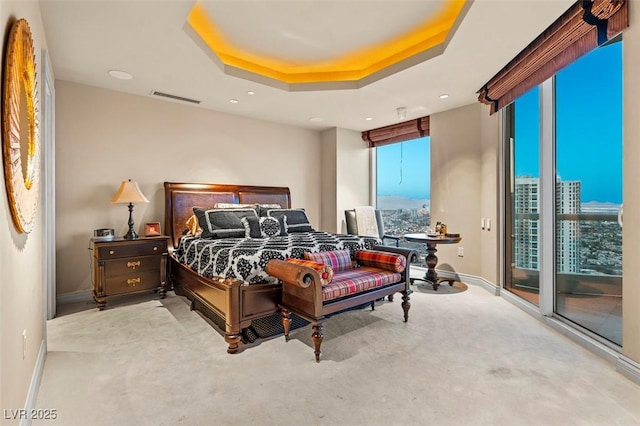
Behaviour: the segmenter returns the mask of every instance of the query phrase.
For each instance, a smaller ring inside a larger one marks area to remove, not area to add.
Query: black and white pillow
[[[304,232],[310,232],[315,230],[311,226],[305,211],[302,209],[269,209],[266,216],[278,218],[285,216],[286,217],[287,233]]]
[[[193,208],[194,213],[198,219],[198,223],[202,229],[202,238],[243,238],[245,235],[245,228],[241,220],[243,217],[253,217],[257,219],[257,212],[253,209],[211,209],[207,210],[197,207]]]
[[[243,203],[245,204],[235,203],[219,202],[214,204],[213,208],[216,209],[254,209],[257,213],[257,209],[258,205],[254,203]]]
[[[279,209],[283,207],[279,204],[257,204],[258,216],[262,217],[266,217],[269,209],[274,209],[276,208]]]
[[[266,238],[278,236],[287,236],[286,227],[286,218],[284,217],[279,218],[267,217],[254,218],[252,217],[243,217],[241,220],[245,228],[245,238]]]

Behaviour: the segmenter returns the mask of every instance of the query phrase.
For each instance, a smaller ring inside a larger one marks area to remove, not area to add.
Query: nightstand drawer
[[[156,288],[160,286],[160,274],[158,270],[154,271],[148,271],[112,277],[107,277],[105,281],[105,289],[107,294],[114,295],[134,292],[140,290],[144,290]]]
[[[130,294],[157,289],[160,298],[164,298],[167,291],[167,268],[168,246],[169,237],[159,236],[160,237],[143,238],[130,240],[124,239],[117,239],[106,241],[91,240],[93,275],[93,295],[99,309],[105,309],[108,296]]]
[[[162,256],[144,256],[142,257],[135,257],[107,260],[105,262],[105,274],[107,278],[119,275],[126,274],[133,275],[137,273],[151,270],[154,271],[158,271],[161,266]]]
[[[98,247],[98,259],[107,260],[111,258],[116,258],[142,256],[153,255],[159,255],[167,251],[167,243],[165,239],[159,240],[142,241],[133,243],[123,244],[112,244]]]

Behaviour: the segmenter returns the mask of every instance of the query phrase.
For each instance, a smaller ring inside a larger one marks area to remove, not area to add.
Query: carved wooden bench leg
[[[375,311],[375,301],[371,301],[370,304],[372,312],[373,311]]]
[[[404,313],[404,322],[408,322],[408,315],[410,307],[411,307],[409,294],[413,291],[406,291],[406,290],[401,292],[403,301],[401,305],[403,309]]]
[[[231,354],[235,354],[238,350],[239,344],[241,342],[242,338],[240,333],[225,333],[225,337],[224,335],[225,340],[229,345],[227,351],[227,353]]]
[[[291,320],[291,312],[285,308],[281,307],[281,320],[284,331],[285,340],[289,342],[289,335]]]
[[[319,363],[321,354],[320,347],[323,340],[323,324],[320,322],[313,324],[312,328],[313,330],[312,339],[314,343],[315,350],[315,354],[316,362]]]

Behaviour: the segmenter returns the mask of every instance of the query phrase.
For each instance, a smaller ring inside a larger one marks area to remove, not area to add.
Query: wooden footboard
[[[266,284],[244,285],[242,281],[230,279],[221,280],[208,278],[200,276],[171,256],[170,261],[170,279],[177,294],[183,295],[190,300],[192,309],[197,309],[214,322],[224,328],[225,341],[229,344],[227,352],[232,354],[237,352],[242,339],[241,331],[250,325],[253,320],[278,312],[277,304],[280,299],[281,284]]]
[[[291,208],[289,187],[277,187],[199,183],[187,183],[165,182],[165,231],[171,238],[169,243],[170,257],[169,279],[177,293],[185,296],[190,300],[192,309],[197,309],[223,329],[228,346],[227,352],[236,353],[242,338],[242,329],[248,327],[253,320],[267,316],[277,312],[281,291],[281,284],[262,284],[246,285],[240,280],[226,279],[222,280],[203,277],[177,261],[172,252],[177,247],[180,236],[187,231],[186,221],[193,213],[193,206],[208,207],[220,202],[229,203],[253,203],[278,204],[284,208]]]

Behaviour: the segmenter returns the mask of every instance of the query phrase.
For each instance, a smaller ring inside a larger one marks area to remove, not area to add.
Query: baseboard
[[[623,355],[620,355],[617,361],[616,366],[617,371],[635,383],[640,385],[640,364],[628,358]]]
[[[481,287],[488,291],[492,294],[496,296],[500,294],[500,287],[481,277],[470,275],[452,271],[444,270],[440,270],[436,269],[438,276],[442,278],[451,278],[464,283],[471,284]]]
[[[508,291],[502,291],[499,295],[504,299],[516,306],[530,315],[541,321],[544,321],[544,316],[539,312],[539,308],[535,305],[522,298],[519,297],[512,293]]]
[[[56,297],[56,304],[65,304],[79,302],[87,302],[93,300],[93,295],[91,290],[86,290],[88,291],[84,291],[68,293],[58,294]]]
[[[552,317],[543,316],[543,321],[552,328],[567,337],[571,340],[609,362],[615,365],[617,362],[621,354],[617,351],[606,345],[600,342],[585,332],[577,329],[564,322]]]
[[[35,408],[39,387],[43,371],[47,351],[46,340],[42,339],[40,348],[30,383],[24,409],[26,413],[31,413],[31,410]],[[30,416],[26,416],[20,421],[20,426],[30,426],[32,422]]]

